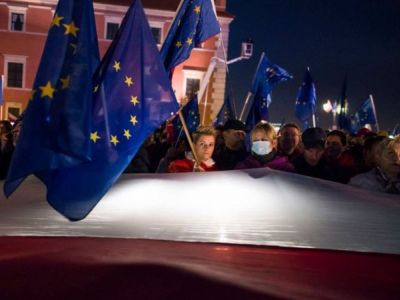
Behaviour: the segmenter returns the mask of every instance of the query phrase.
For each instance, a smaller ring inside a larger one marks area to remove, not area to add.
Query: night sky
[[[294,115],[294,105],[297,92],[303,78],[307,66],[309,66],[316,85],[318,106],[317,113],[317,125],[326,128],[332,124],[332,114],[328,114],[322,110],[322,105],[327,99],[336,100],[340,94],[346,72],[348,78],[347,94],[349,102],[349,113],[354,112],[370,93],[374,96],[380,128],[390,129],[400,122],[400,0],[339,0],[335,1],[313,0],[227,0],[227,10],[236,16],[230,27],[230,37],[228,58],[231,59],[240,55],[240,43],[248,38],[254,39],[254,55],[250,60],[238,62],[230,65],[230,80],[236,102],[241,107],[248,91],[261,54],[264,51],[271,61],[286,69],[294,78],[277,86],[272,93],[272,103],[270,107],[270,122],[293,121],[299,122]]]

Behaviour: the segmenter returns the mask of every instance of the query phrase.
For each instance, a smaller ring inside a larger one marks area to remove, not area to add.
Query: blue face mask
[[[260,156],[266,155],[270,153],[272,150],[271,143],[268,141],[256,141],[252,143],[251,151]]]

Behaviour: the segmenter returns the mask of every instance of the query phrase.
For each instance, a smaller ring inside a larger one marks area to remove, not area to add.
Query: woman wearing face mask
[[[258,123],[253,129],[250,134],[251,146],[251,153],[244,161],[240,162],[236,165],[235,169],[245,169],[267,167],[274,169],[292,172],[294,171],[294,167],[289,161],[287,157],[277,155],[277,135],[274,128],[268,123]]]

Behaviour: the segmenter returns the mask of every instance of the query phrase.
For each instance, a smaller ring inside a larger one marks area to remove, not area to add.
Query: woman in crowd
[[[250,134],[251,146],[251,154],[247,156],[245,160],[240,162],[236,165],[235,169],[243,169],[267,167],[274,169],[292,172],[294,171],[294,166],[291,164],[286,156],[281,156],[277,155],[277,135],[275,129],[268,123],[258,123],[253,129]]]
[[[191,152],[188,153],[184,159],[175,160],[171,162],[168,168],[168,172],[171,173],[183,172],[212,171],[216,170],[215,164],[212,158],[213,153],[215,145],[215,141],[216,135],[215,130],[211,127],[199,127],[192,135],[195,151],[199,164],[198,166]]]

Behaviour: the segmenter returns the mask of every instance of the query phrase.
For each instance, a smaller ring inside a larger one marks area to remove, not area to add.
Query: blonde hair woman
[[[258,123],[253,129],[250,134],[251,146],[251,153],[244,161],[240,162],[236,165],[235,169],[243,169],[256,168],[267,167],[275,169],[293,172],[294,171],[294,167],[289,161],[287,157],[277,155],[277,134],[273,126],[268,123]]]

